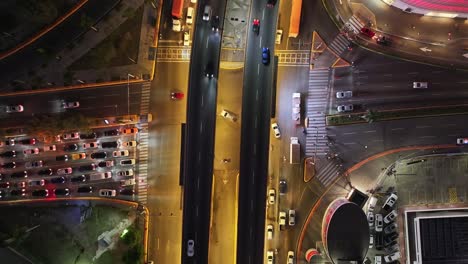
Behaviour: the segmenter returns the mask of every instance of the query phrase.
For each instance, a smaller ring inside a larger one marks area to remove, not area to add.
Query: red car
[[[364,27],[362,28],[361,29],[361,33],[365,35],[370,38],[374,37],[375,33],[375,31],[374,33],[371,29]]]
[[[253,31],[258,35],[259,33],[260,23],[259,19],[254,19],[253,22]]]
[[[171,92],[171,99],[174,100],[180,100],[184,98],[184,93],[180,92]]]

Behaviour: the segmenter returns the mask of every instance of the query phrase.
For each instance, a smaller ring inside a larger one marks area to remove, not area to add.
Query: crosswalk
[[[328,100],[327,96],[328,94],[329,73],[328,69],[309,70],[309,82],[307,102],[307,116],[309,120],[307,129],[306,140],[306,156],[325,156],[328,151],[325,114]]]
[[[282,66],[303,66],[307,65],[308,66],[310,62],[310,52],[308,51],[292,50],[285,51],[287,50],[279,50],[275,52],[275,55],[278,56],[278,64]]]
[[[341,53],[345,51],[350,43],[350,42],[346,37],[341,34],[338,34],[335,38],[328,46],[333,52],[339,56]]]
[[[148,183],[147,179],[148,167],[148,123],[141,123],[140,126],[139,141],[137,150],[138,154],[138,161],[136,177],[137,179],[137,185],[138,201],[143,204],[146,204],[147,200],[147,191]]]
[[[150,96],[151,82],[146,82],[142,84],[141,93],[140,112],[140,114],[144,115],[149,113],[149,106]]]
[[[365,26],[357,17],[353,15],[345,24],[345,28],[346,27],[354,32],[354,34],[359,34],[360,30]]]
[[[159,47],[157,51],[157,61],[162,62],[186,62],[190,60],[191,48],[189,47],[185,48],[177,47]]]
[[[327,187],[331,184],[332,184],[335,179],[340,176],[341,167],[340,166],[335,160],[331,160],[323,159],[324,163],[323,164],[319,163],[317,163],[318,166],[316,167],[317,171],[316,178],[319,181],[326,187]]]

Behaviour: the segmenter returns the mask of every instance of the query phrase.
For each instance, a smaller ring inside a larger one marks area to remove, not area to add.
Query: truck
[[[293,93],[292,96],[292,120],[296,122],[295,123],[296,125],[300,125],[301,121],[301,113],[300,115],[301,109],[301,94],[299,93]]]
[[[184,0],[173,0],[172,9],[172,13],[171,11],[173,26],[173,31],[180,32],[181,30],[181,23]]]
[[[292,0],[292,6],[290,19],[289,34],[288,36],[291,37],[295,38],[298,36],[301,16],[302,0]]]
[[[290,164],[296,164],[300,163],[300,145],[297,137],[291,137],[290,140]]]

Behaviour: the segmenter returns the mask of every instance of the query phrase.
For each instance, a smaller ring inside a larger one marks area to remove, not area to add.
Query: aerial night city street
[[[468,72],[468,0],[20,0],[2,0],[0,4],[0,170],[0,264],[280,264],[449,264],[468,263]]]

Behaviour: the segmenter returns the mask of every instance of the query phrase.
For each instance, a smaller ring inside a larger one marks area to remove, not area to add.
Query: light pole
[[[129,115],[129,81],[130,77],[135,78],[135,76],[129,73],[127,73],[127,115]]]

